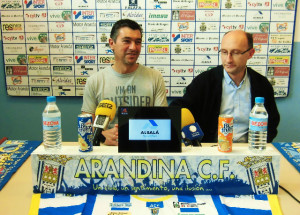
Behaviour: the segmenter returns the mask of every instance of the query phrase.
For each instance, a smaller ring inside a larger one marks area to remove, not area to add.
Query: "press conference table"
[[[22,215],[28,214],[30,208],[31,198],[33,193],[32,180],[31,157],[25,161],[25,162],[12,177],[0,192],[0,214],[11,215]],[[300,173],[281,155],[280,169],[280,173],[279,184],[292,193],[296,198],[300,199]],[[300,215],[300,204],[298,203],[283,190],[279,188],[278,196],[281,208],[284,215]],[[77,145],[77,143],[73,142],[64,142],[63,145]],[[203,147],[209,147],[213,144],[205,144],[204,142]],[[269,147],[273,147],[270,143]],[[246,147],[248,145],[242,144]]]

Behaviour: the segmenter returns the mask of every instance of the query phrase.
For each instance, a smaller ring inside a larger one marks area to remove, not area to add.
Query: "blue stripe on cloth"
[[[114,195],[113,198],[113,202],[128,202],[129,204],[130,200],[130,195]],[[124,208],[120,207],[119,207],[112,207],[111,210],[118,210],[127,211],[130,209],[125,207]]]
[[[93,212],[94,206],[96,201],[97,195],[87,195],[87,198],[85,206],[83,210],[82,215],[91,215]]]
[[[146,207],[151,208],[163,208],[164,206],[163,202],[161,201],[159,202],[146,202]]]
[[[55,198],[55,193],[42,193],[41,196],[42,200],[43,199]]]
[[[266,195],[254,195],[254,199],[257,200],[261,200],[268,201],[268,196]]]
[[[196,199],[194,195],[178,195],[178,201],[181,202],[196,203]]]
[[[197,202],[195,196],[193,195],[178,195],[178,201],[181,202],[191,203],[195,203]],[[199,208],[198,207],[196,208],[181,208],[181,205],[180,207],[180,212],[199,212]]]
[[[228,215],[229,213],[222,203],[220,197],[217,195],[211,195],[212,199],[217,210],[219,215]]]
[[[57,207],[48,207],[40,209],[38,214],[41,215],[68,215],[81,214],[85,205],[85,203],[81,203],[83,204],[73,206]]]
[[[119,208],[113,207],[110,209],[113,211],[117,211],[115,210],[120,211],[127,211],[130,209],[128,208],[123,208],[119,207],[121,208],[117,207]]]
[[[262,210],[246,208],[227,207],[225,208],[227,208],[229,213],[227,214],[236,215],[255,215],[253,214],[258,215],[272,215],[272,214],[271,210]]]
[[[114,195],[113,198],[113,202],[130,202],[130,195]]]

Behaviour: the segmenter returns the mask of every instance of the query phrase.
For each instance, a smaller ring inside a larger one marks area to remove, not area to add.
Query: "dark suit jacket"
[[[207,71],[206,71],[197,76],[186,89],[186,92],[182,98],[175,99],[170,105],[173,106],[181,106],[189,109],[205,134],[201,142],[217,142],[217,134],[218,118],[220,114],[221,99],[222,93],[223,66],[219,66]],[[267,141],[270,142],[277,136],[277,127],[280,120],[280,116],[275,101],[273,88],[267,78],[254,71],[254,70],[248,67],[247,71],[249,75],[251,88],[251,109],[255,103],[255,97],[265,97],[265,102],[264,104],[269,116],[268,121],[268,136]]]

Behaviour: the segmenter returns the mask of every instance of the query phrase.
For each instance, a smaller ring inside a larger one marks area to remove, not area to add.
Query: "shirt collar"
[[[236,86],[236,85],[233,80],[232,80],[228,74],[225,69],[223,71],[225,83],[228,85],[232,85],[239,88],[240,87],[241,87],[246,80],[247,76],[248,78],[247,70],[247,66],[246,68],[245,75],[239,86]]]

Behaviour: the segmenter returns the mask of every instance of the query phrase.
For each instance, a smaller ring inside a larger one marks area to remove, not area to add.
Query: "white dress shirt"
[[[248,143],[249,116],[251,109],[251,100],[250,85],[250,81],[246,70],[245,76],[238,87],[224,69],[224,77],[222,83],[222,97],[220,110],[220,114],[233,115],[233,142],[237,142]]]

